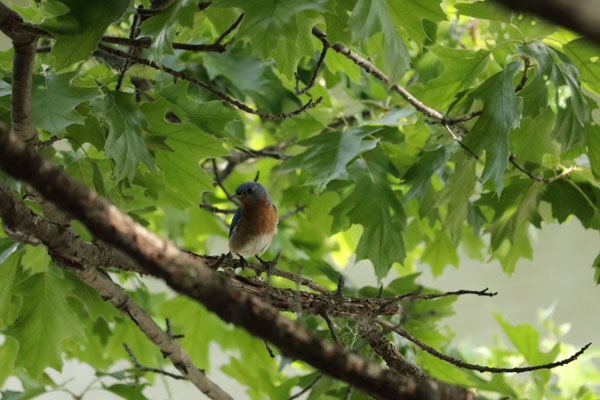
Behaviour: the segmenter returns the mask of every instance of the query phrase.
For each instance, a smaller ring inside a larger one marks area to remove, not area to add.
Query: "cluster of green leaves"
[[[143,55],[203,81],[267,113],[290,112],[311,98],[324,97],[320,106],[284,121],[261,120],[236,109],[201,88],[139,64],[130,67],[121,90],[115,90],[123,60],[95,50],[103,34],[127,37],[136,6],[150,7],[149,0],[32,1],[28,7],[12,6],[26,19],[53,33],[52,51],[37,55],[33,85],[33,118],[43,140],[55,136],[62,139],[42,153],[150,229],[195,252],[223,252],[228,220],[197,207],[205,191],[209,202],[223,208],[231,207],[221,189],[214,188],[210,157],[217,160],[240,147],[254,149],[290,140],[287,160],[261,159],[239,165],[223,183],[230,191],[258,173],[283,215],[302,204],[306,211],[281,222],[269,253],[283,253],[279,267],[301,273],[333,290],[341,269],[351,255],[369,260],[379,281],[393,272],[401,277],[384,286],[384,295],[395,296],[415,289],[419,263],[428,264],[436,277],[449,265],[459,265],[459,247],[471,258],[497,260],[510,275],[520,257],[532,257],[529,232],[543,223],[577,218],[586,228],[600,230],[600,129],[591,118],[600,90],[600,62],[597,48],[569,32],[523,15],[510,15],[489,1],[431,0],[253,0],[218,0],[201,12],[195,0],[178,1],[140,25],[141,35],[152,36],[152,45]],[[106,372],[115,360],[126,357],[120,342],[127,341],[142,364],[156,366],[164,361],[131,322],[116,313],[70,273],[58,269],[41,248],[19,247],[2,237],[0,253],[0,326],[2,334],[0,380],[17,373],[33,392],[49,382],[43,368],[62,368],[61,353]],[[222,370],[247,387],[251,398],[286,399],[295,385],[307,385],[315,376],[291,377],[278,369],[288,363],[270,360],[259,341],[222,323],[200,306],[182,298],[149,293],[136,277],[121,275],[133,298],[158,320],[167,317],[187,336],[181,343],[199,367],[209,369],[208,348],[210,342],[237,353]],[[366,58],[428,106],[454,118],[479,110],[482,114],[453,128],[480,158],[476,159],[457,145],[444,127],[433,123],[343,55],[330,49],[313,88],[299,97],[294,94],[296,72],[301,86],[309,83],[323,44],[310,33],[316,23],[332,43],[341,41]],[[443,380],[508,396],[594,399],[582,380],[575,385],[550,382],[548,372],[537,373],[533,384],[513,377],[485,377],[453,368],[425,354],[416,353],[416,363]],[[497,317],[516,351],[500,343],[485,356],[468,353],[483,363],[505,366],[513,362],[539,363],[556,359],[565,350],[555,346],[548,354],[540,351],[539,335],[530,327],[514,327]],[[443,317],[451,313],[451,299],[415,304],[405,327],[425,342],[441,349],[448,348],[452,333],[438,328]],[[242,23],[226,40],[225,53],[195,53],[173,49],[171,42],[212,43],[244,12]],[[0,120],[10,125],[11,49],[0,54]],[[339,398],[346,391],[343,383],[322,379],[309,398]],[[348,347],[356,343],[356,329],[349,321],[336,321]],[[374,296],[377,289],[348,284],[346,295]],[[549,179],[549,183],[535,181],[509,164],[509,154],[533,175]],[[326,327],[318,318],[305,318],[306,325],[328,338]],[[141,398],[141,389],[126,395],[122,385],[112,389],[124,397]],[[83,240],[91,239],[85,228],[73,223]],[[148,80],[142,93],[132,78]],[[405,354],[413,354],[404,342],[397,343]],[[600,283],[600,254],[595,264]],[[341,128],[327,128],[339,119]],[[12,181],[21,196],[25,189]],[[523,76],[525,58],[531,65]],[[363,398],[356,390],[353,399]]]

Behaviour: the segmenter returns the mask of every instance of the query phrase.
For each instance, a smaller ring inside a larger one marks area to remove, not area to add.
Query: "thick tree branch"
[[[12,125],[12,130],[18,135],[30,146],[36,146],[38,139],[37,131],[33,123],[31,104],[33,69],[36,53],[37,36],[21,28],[25,25],[19,15],[0,2],[0,29],[12,40],[14,51],[12,78],[11,113]]]
[[[521,12],[528,12],[541,17],[556,24],[563,26],[578,33],[599,45],[600,45],[600,8],[597,0],[529,0],[525,1],[517,0],[494,0],[497,2],[514,11]]]
[[[24,205],[12,192],[10,187],[0,178],[0,216],[4,230],[16,240],[36,245],[42,245],[46,247],[51,255],[55,253],[60,254],[62,258],[67,259],[71,262],[80,264],[85,260],[87,266],[93,267],[116,266],[123,270],[139,272],[144,272],[133,260],[120,251],[99,241],[91,243],[81,241],[74,231],[63,224],[52,222],[36,214]],[[19,240],[14,238],[13,233],[23,238],[28,238],[31,240]]]
[[[264,119],[275,120],[286,119],[302,113],[317,106],[324,99],[320,97],[315,101],[311,100],[300,108],[289,113],[273,114],[254,109],[239,101],[234,99],[210,85],[202,81],[184,73],[163,65],[158,64],[153,61],[132,55],[117,49],[115,49],[99,43],[98,48],[103,51],[112,55],[143,65],[150,67],[157,70],[166,72],[175,78],[184,80],[194,84],[206,90],[215,96],[225,101],[239,109],[245,112],[256,115]]]
[[[245,328],[251,333],[278,346],[282,352],[289,357],[302,360],[331,376],[345,381],[379,398],[429,399],[440,398],[440,389],[434,382],[414,380],[384,369],[353,354],[347,352],[337,345],[326,342],[297,322],[290,320],[279,314],[275,308],[232,287],[223,276],[213,271],[199,259],[181,251],[169,241],[158,237],[133,221],[105,199],[75,181],[50,162],[44,159],[36,152],[32,151],[12,133],[0,127],[0,165],[6,172],[33,185],[47,198],[82,221],[93,234],[125,252],[141,264],[147,272],[163,279],[175,290],[199,301],[225,320]],[[460,399],[473,399],[474,395],[466,391],[461,394]]]
[[[82,281],[99,292],[102,298],[131,319],[138,327],[182,373],[184,377],[213,399],[232,399],[224,391],[207,378],[194,366],[189,357],[182,349],[171,334],[162,330],[145,311],[126,295],[119,285],[113,282],[106,273],[96,268],[100,266],[117,265],[126,269],[140,270],[129,258],[113,248],[102,243],[88,243],[80,241],[73,231],[64,225],[55,223],[37,215],[25,206],[12,192],[6,183],[0,179],[0,213],[3,229],[13,240],[37,246],[42,245],[46,247],[50,255],[57,264],[74,271]]]
[[[390,368],[401,374],[421,379],[428,378],[428,375],[403,357],[398,351],[394,345],[385,338],[385,331],[380,330],[377,326],[370,321],[358,321],[359,335],[370,345],[374,352],[382,358]]]

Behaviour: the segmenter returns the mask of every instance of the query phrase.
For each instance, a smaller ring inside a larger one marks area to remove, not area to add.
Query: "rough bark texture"
[[[13,194],[7,184],[0,178],[0,216],[4,230],[14,241],[35,245],[45,246],[53,260],[59,265],[75,272],[80,280],[96,290],[104,300],[109,302],[118,310],[130,318],[147,337],[153,343],[157,346],[165,357],[169,358],[182,375],[210,398],[216,400],[231,400],[230,396],[195,367],[189,357],[172,336],[162,330],[154,321],[150,315],[127,296],[120,286],[112,281],[107,273],[96,268],[96,266],[123,264],[126,268],[139,269],[127,256],[103,243],[88,243],[80,241],[71,228],[51,221],[32,212]]]

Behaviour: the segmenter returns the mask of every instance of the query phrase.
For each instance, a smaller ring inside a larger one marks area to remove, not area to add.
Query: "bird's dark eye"
[[[248,189],[248,193],[252,193],[254,190],[254,188],[252,187]]]

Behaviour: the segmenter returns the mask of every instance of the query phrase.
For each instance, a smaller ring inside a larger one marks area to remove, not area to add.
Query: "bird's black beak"
[[[231,196],[233,199],[239,199],[243,196],[240,194],[235,194]]]

